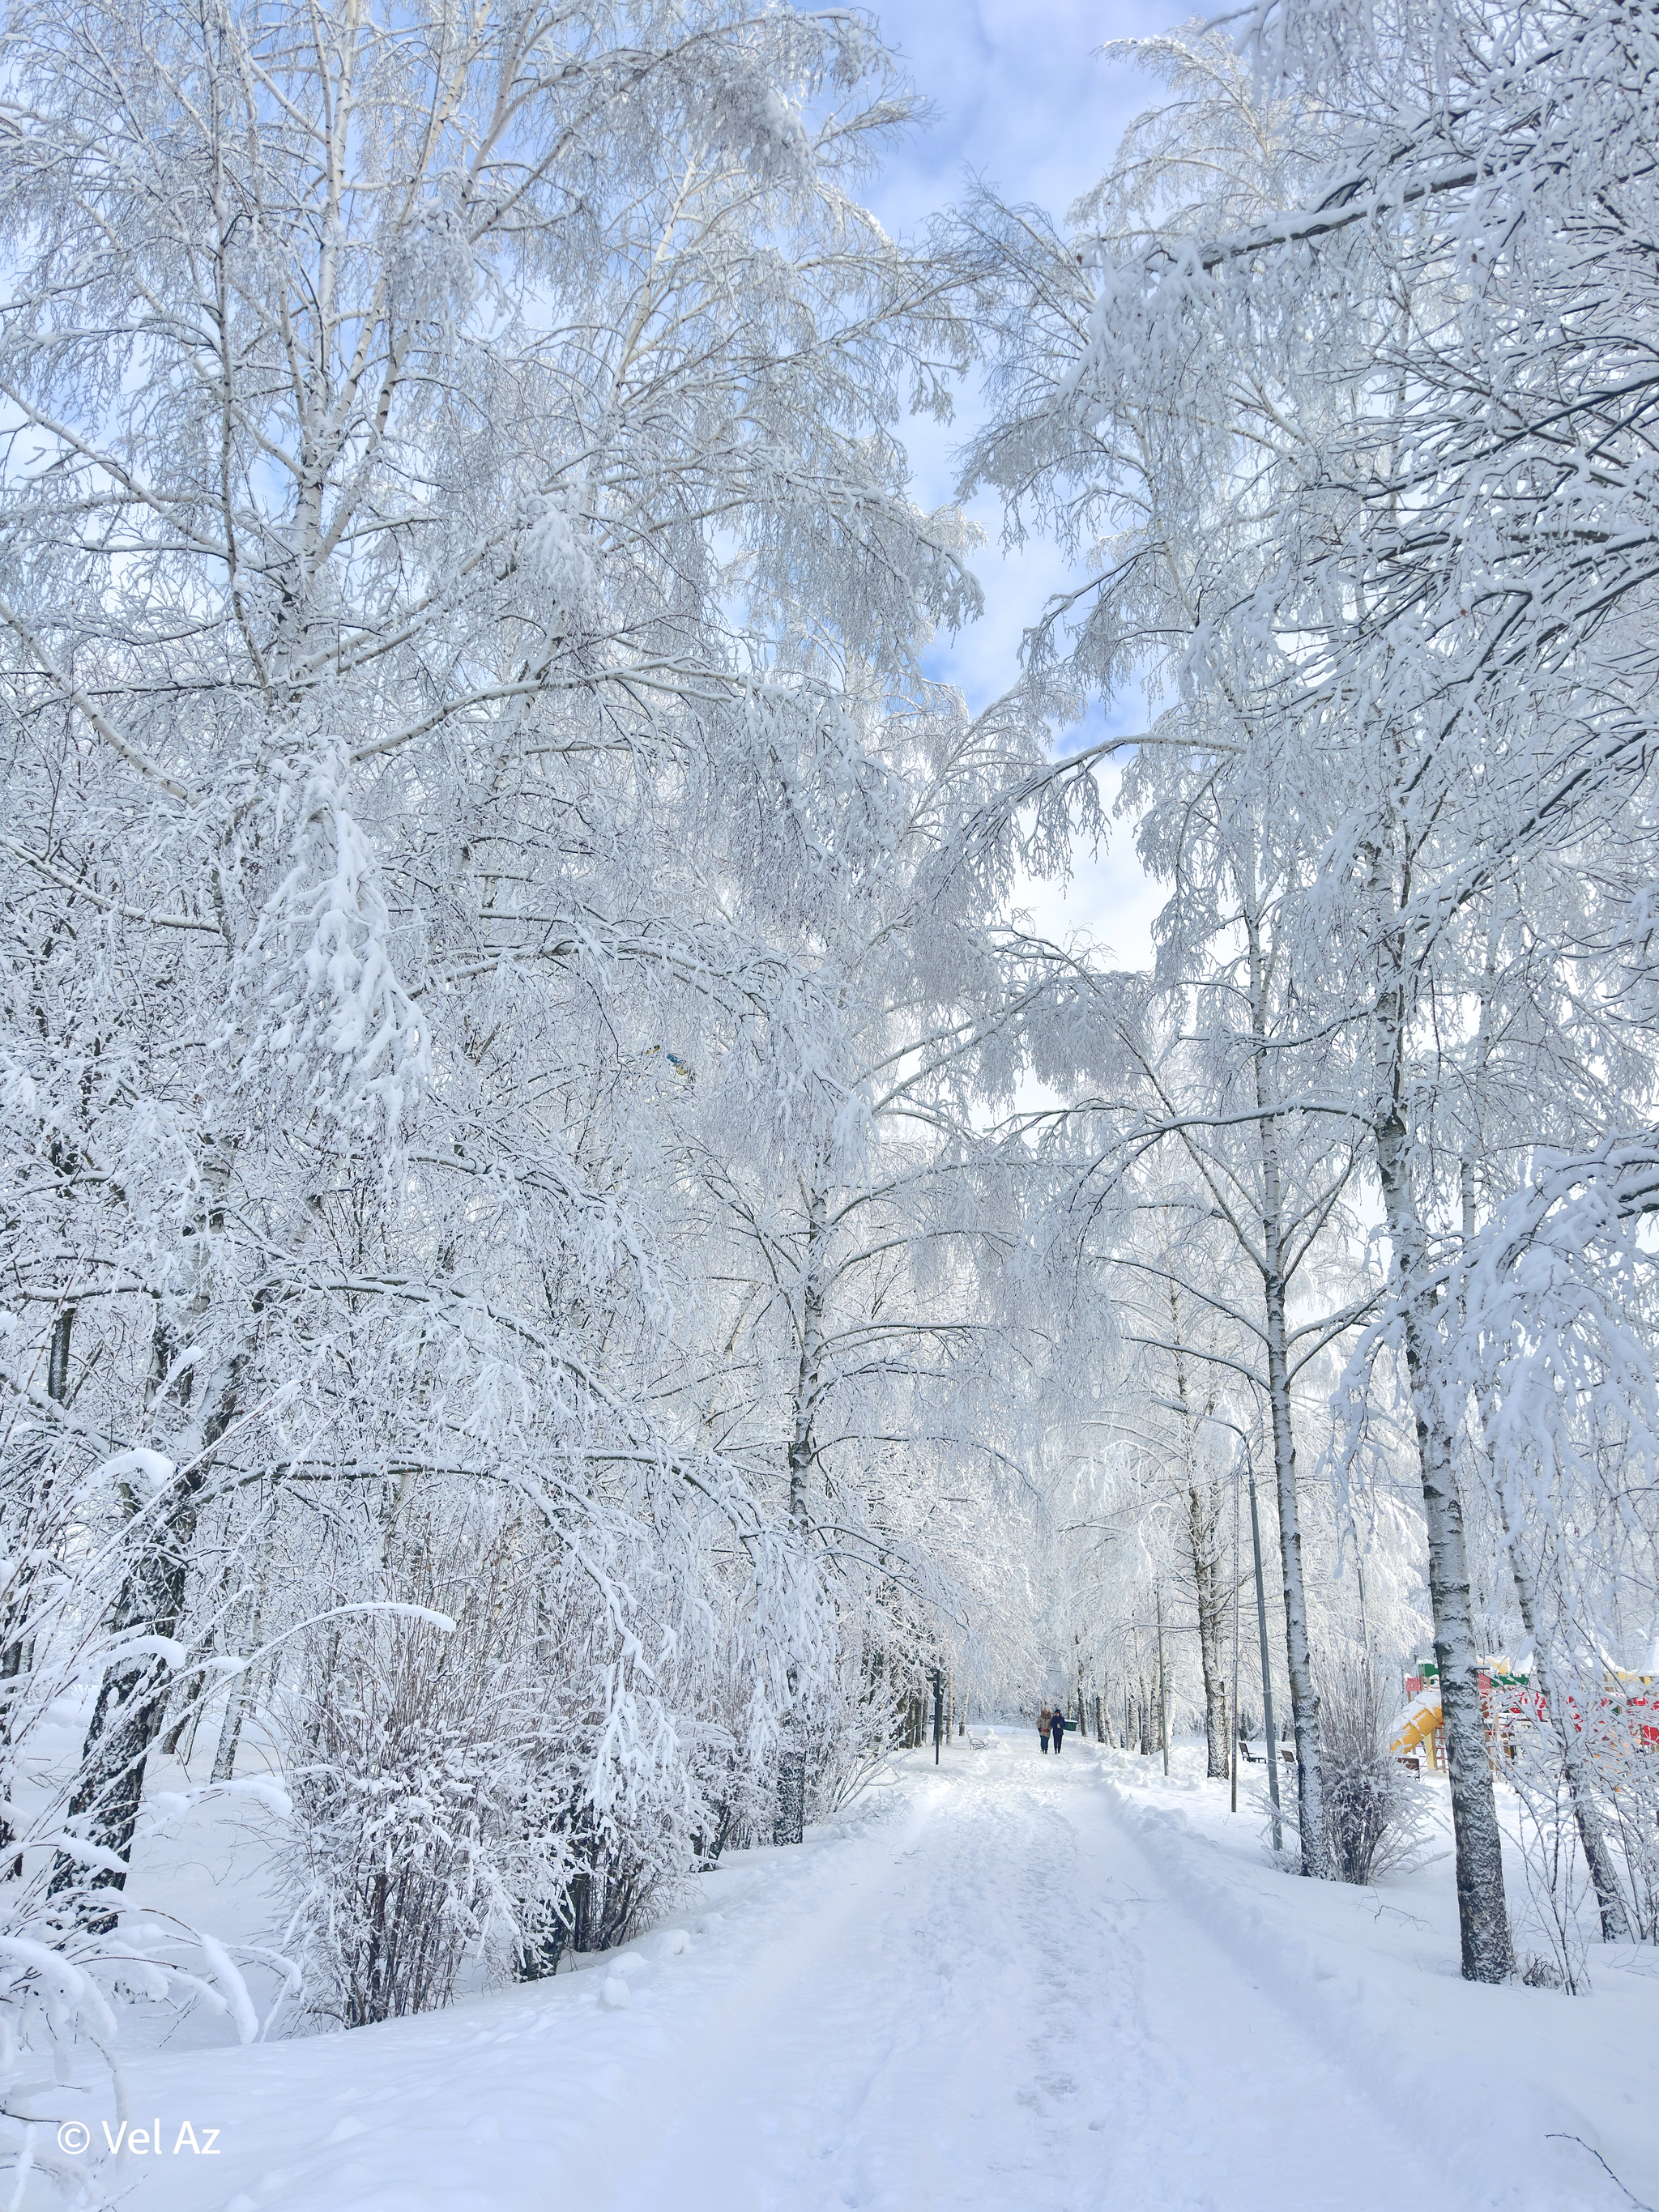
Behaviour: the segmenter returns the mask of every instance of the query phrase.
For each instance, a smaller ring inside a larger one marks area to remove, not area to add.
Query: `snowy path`
[[[738,1854],[657,1933],[554,1980],[350,2035],[135,2056],[128,2072],[134,2121],[171,2146],[183,2121],[221,2130],[211,2155],[145,2155],[125,2161],[124,2212],[1630,2212],[1600,2155],[1650,2204],[1659,2146],[1650,2090],[1659,1986],[1650,1952],[1607,1958],[1594,2000],[1460,1983],[1448,1865],[1381,1893],[1291,1881],[1263,1862],[1253,1814],[1234,1815],[1187,1753],[1167,1784],[1155,1765],[1071,1744],[1057,1762],[1022,1730],[976,1753],[958,1739],[939,1769],[923,1754],[898,1759],[899,1781],[793,1850]]]
[[[1047,2212],[1086,2207],[1346,2208],[1346,2212],[1432,2212],[1446,2201],[1401,2138],[1188,1917],[1118,1814],[1086,1750],[1048,1759],[1016,1738],[923,1778],[902,1829],[872,1840],[773,1965],[768,1998],[714,2027],[706,2055],[678,2078],[668,2103],[653,2081],[635,2123],[568,2200],[596,2212],[837,2211],[842,2207]]]

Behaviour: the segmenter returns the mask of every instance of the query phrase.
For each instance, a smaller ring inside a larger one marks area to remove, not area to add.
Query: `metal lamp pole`
[[[1241,1553],[1240,1537],[1241,1486],[1238,1466],[1235,1462],[1233,1540],[1234,1588],[1232,1672],[1229,1755],[1231,1812],[1237,1812],[1240,1723],[1238,1699],[1240,1645],[1240,1612],[1239,1595]]]

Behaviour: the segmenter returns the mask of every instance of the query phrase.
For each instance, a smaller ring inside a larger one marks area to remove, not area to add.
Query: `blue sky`
[[[1037,5],[1000,0],[895,0],[875,9],[884,33],[934,109],[931,127],[916,132],[867,189],[866,198],[890,231],[906,232],[957,197],[969,174],[981,175],[1008,198],[1040,204],[1057,216],[1107,167],[1126,122],[1147,103],[1152,87],[1129,64],[1099,54],[1106,42],[1154,32],[1182,21],[1185,11],[1168,0],[1044,0]],[[1066,575],[1056,552],[1035,541],[1009,559],[997,547],[1000,515],[996,501],[981,495],[969,508],[991,539],[974,562],[987,593],[987,617],[966,635],[941,641],[929,661],[934,673],[961,684],[975,708],[1006,688],[1014,672],[1021,634]],[[1074,881],[1065,898],[1046,886],[1033,890],[1030,903],[1042,926],[1061,935],[1082,929],[1136,963],[1147,957],[1146,928],[1156,901],[1121,836],[1097,862],[1079,854]],[[955,477],[953,454],[975,419],[976,396],[965,391],[953,428],[913,422],[908,435],[919,500],[931,507],[950,499]],[[1143,708],[1137,696],[1107,709],[1114,726],[1136,727]]]
[[[1144,103],[1137,73],[1124,63],[1100,58],[1098,49],[1109,41],[1156,31],[1182,19],[1180,8],[1150,0],[1042,0],[1024,5],[1000,0],[893,0],[874,9],[888,43],[908,63],[918,89],[935,105],[935,125],[913,140],[908,158],[892,165],[877,200],[884,216],[903,228],[949,198],[964,169],[978,172],[1006,192],[1060,209],[1096,178],[1109,161],[1124,122]]]

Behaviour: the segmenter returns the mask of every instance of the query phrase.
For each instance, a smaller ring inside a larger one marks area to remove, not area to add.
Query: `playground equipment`
[[[1612,1670],[1610,1680],[1620,1687],[1610,1695],[1613,1712],[1617,1714],[1621,1709],[1643,1751],[1659,1752],[1659,1675]]]
[[[1400,1758],[1413,1757],[1421,1747],[1432,1769],[1442,1764],[1443,1718],[1437,1664],[1424,1660],[1417,1672],[1406,1677],[1407,1706],[1396,1726],[1390,1748]],[[1529,1677],[1513,1670],[1508,1656],[1492,1656],[1478,1662],[1478,1678],[1488,1744],[1498,1735],[1513,1756],[1514,1692],[1529,1695]]]
[[[1443,1725],[1443,1717],[1438,1689],[1420,1690],[1399,1722],[1389,1748],[1397,1757],[1414,1757],[1420,1748],[1426,1751],[1431,1766],[1437,1765],[1437,1735]]]
[[[1516,1727],[1545,1717],[1542,1695],[1532,1688],[1528,1674],[1513,1670],[1508,1656],[1492,1656],[1478,1662],[1478,1680],[1488,1747],[1514,1758]],[[1620,1719],[1643,1752],[1659,1752],[1659,1676],[1609,1668],[1592,1718],[1597,1724]],[[1421,1747],[1433,1769],[1440,1765],[1443,1719],[1437,1665],[1425,1660],[1405,1681],[1407,1704],[1396,1722],[1389,1748],[1399,1758],[1414,1758]],[[1571,1697],[1565,1703],[1575,1728],[1582,1733],[1585,1720]]]

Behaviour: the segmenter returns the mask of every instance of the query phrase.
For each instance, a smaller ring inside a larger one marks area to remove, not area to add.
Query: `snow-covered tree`
[[[982,889],[969,825],[1031,739],[922,698],[917,659],[933,628],[974,610],[961,518],[915,508],[891,425],[907,404],[938,409],[972,341],[936,264],[890,241],[855,200],[859,172],[912,112],[894,65],[861,21],[714,2],[686,10],[435,11],[21,8],[6,27],[3,598],[8,880],[3,908],[8,1551],[73,1510],[88,1540],[33,1545],[9,1635],[17,1711],[46,1691],[34,1610],[46,1594],[82,1623],[87,1737],[28,1909],[89,1943],[118,1912],[150,1755],[213,1705],[228,1777],[252,1712],[296,1765],[296,1940],[337,1906],[360,1931],[319,1970],[345,2017],[441,1993],[456,1941],[556,1947],[556,1926],[624,1928],[599,1902],[716,1832],[726,1776],[763,1764],[793,1692],[841,1664],[822,1562],[790,1529],[787,1472],[707,1417],[732,1302],[699,1273],[715,1102],[735,1185],[759,1163],[769,1219],[793,1200],[805,1131],[835,1139],[836,1189],[884,1101],[947,1094],[1006,984],[987,930],[968,969],[875,930],[857,990],[931,1051],[930,1073],[848,1057],[834,918],[912,830],[911,906],[961,919]],[[423,1731],[452,1744],[465,1800],[485,1686],[512,1722],[476,1838],[421,1832],[431,1970],[387,1980],[350,1808],[364,1789],[422,1801]],[[871,1285],[929,1282],[928,1225],[909,1212]],[[477,1896],[450,1892],[442,1855],[477,1848],[495,1869]],[[568,1713],[536,1705],[552,1637],[570,1662]],[[475,1544],[495,1612],[438,1555]],[[350,1716],[333,1698],[336,1645],[367,1689]]]

